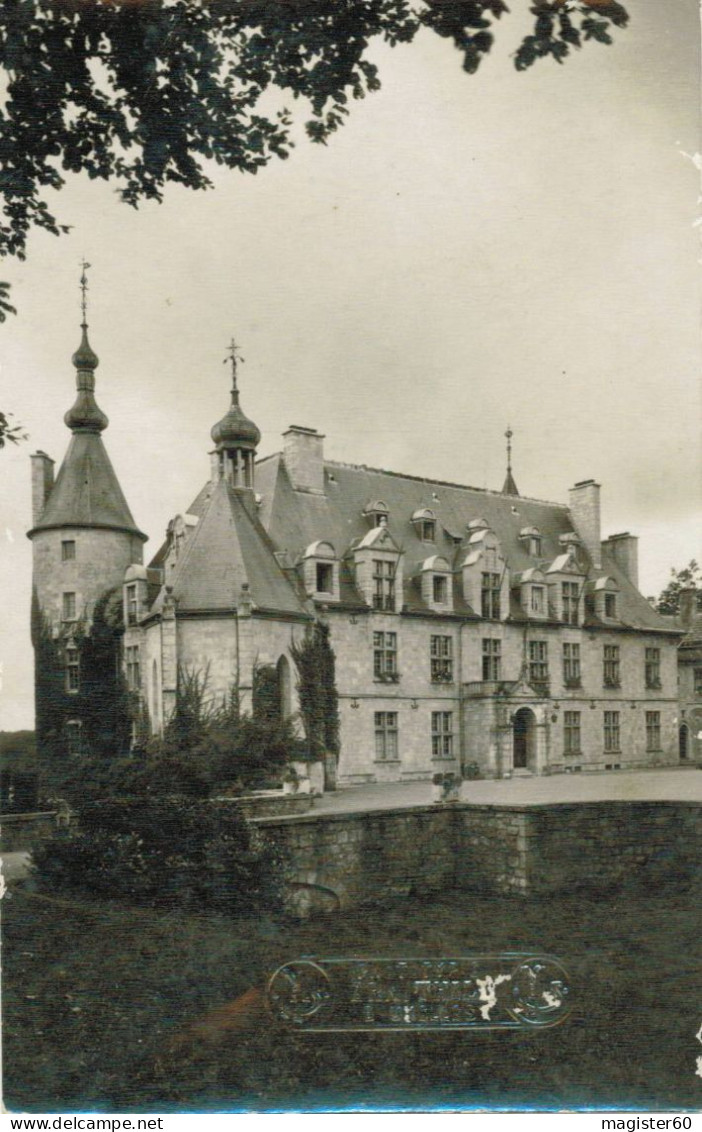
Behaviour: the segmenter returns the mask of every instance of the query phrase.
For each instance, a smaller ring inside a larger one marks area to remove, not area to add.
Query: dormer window
[[[374,584],[373,603],[374,609],[385,610],[395,610],[395,564],[392,560],[373,559],[373,578]]]
[[[595,615],[602,620],[613,621],[618,619],[620,615],[619,606],[619,587],[614,579],[604,575],[595,581],[594,586],[588,587],[592,592]]]
[[[539,568],[533,567],[515,576],[514,580],[519,589],[521,607],[529,619],[545,620],[548,616],[548,608],[547,589],[545,576]]]
[[[389,510],[387,504],[382,500],[372,500],[367,504],[363,511],[363,515],[369,522],[372,527],[387,526],[389,515]]]
[[[127,625],[132,626],[137,624],[138,616],[138,596],[136,584],[131,584],[126,587],[126,599]]]
[[[401,611],[403,592],[402,551],[393,538],[386,524],[383,523],[373,528],[358,542],[351,547],[350,554],[357,589],[368,605],[374,610],[393,613]]]
[[[317,600],[339,600],[339,566],[335,550],[332,544],[326,541],[317,541],[306,548],[301,560],[301,568],[305,589],[309,596]]]
[[[333,567],[331,563],[316,563],[316,590],[321,593],[327,593],[331,595],[333,592]]]
[[[427,507],[414,512],[411,518],[412,523],[419,538],[425,542],[434,542],[436,537],[436,517],[433,511]]]
[[[448,583],[446,576],[438,575],[434,575],[433,580],[433,599],[434,603],[444,605],[447,603]]]
[[[540,585],[532,585],[530,588],[530,608],[531,612],[538,615],[542,615],[545,611],[545,587]]]
[[[422,599],[426,605],[438,612],[443,611],[451,607],[453,602],[453,582],[451,569],[447,560],[441,556],[435,555],[424,561],[421,567],[421,583]]]
[[[528,554],[532,557],[540,558],[542,555],[543,544],[541,535],[537,527],[525,527],[520,531],[519,540]]]

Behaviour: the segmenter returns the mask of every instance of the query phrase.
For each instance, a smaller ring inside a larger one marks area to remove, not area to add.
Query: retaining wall
[[[459,889],[521,895],[579,891],[601,892],[632,883],[650,885],[690,882],[702,854],[702,805],[682,802],[587,802],[583,803],[524,806],[435,805],[393,810],[256,820],[258,830],[286,850],[290,860],[291,905],[300,912],[356,906],[392,895]]]

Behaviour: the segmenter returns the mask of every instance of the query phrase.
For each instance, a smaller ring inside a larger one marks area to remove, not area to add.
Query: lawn
[[[3,1047],[5,1105],[13,1111],[164,1111],[374,1106],[605,1107],[663,1110],[700,1108],[702,1080],[695,1072],[701,1023],[699,892],[631,894],[596,901],[581,898],[540,900],[447,893],[431,900],[397,899],[379,907],[304,921],[196,916],[125,908],[87,899],[77,904],[45,898],[17,886],[3,902]],[[572,977],[574,1012],[564,1024],[543,1032],[305,1034],[284,1032],[266,1021],[251,993],[233,1008],[227,1006],[260,985],[279,963],[299,955],[433,956],[504,950],[545,950],[560,957]]]

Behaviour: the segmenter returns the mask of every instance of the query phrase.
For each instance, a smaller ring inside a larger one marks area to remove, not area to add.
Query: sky
[[[383,89],[352,106],[346,126],[324,146],[314,146],[301,135],[289,161],[275,161],[255,178],[214,169],[211,192],[170,189],[164,202],[132,210],[119,201],[113,187],[73,177],[53,202],[70,236],[33,235],[26,263],[4,262],[18,314],[0,326],[0,404],[27,428],[29,441],[0,451],[0,730],[33,726],[33,661],[29,636],[31,574],[29,454],[40,447],[60,462],[71,438],[62,417],[74,400],[75,376],[70,359],[80,339],[79,260],[90,261],[90,340],[98,355],[97,400],[111,421],[103,437],[138,526],[150,536],[146,554],[155,554],[169,519],[186,509],[209,475],[210,428],[228,408],[227,343],[235,336],[245,360],[239,371],[242,406],[263,432],[259,456],[277,451],[288,424],[307,425],[324,433],[327,458],[499,490],[505,475],[505,428],[513,428],[513,472],[522,495],[565,502],[571,484],[592,477],[602,484],[603,537],[625,529],[640,536],[641,590],[660,592],[673,568],[701,555],[699,238],[699,18],[694,0],[630,0],[631,23],[608,48],[592,43],[560,67],[549,60],[517,75],[510,57],[521,37],[526,1],[514,0],[514,15],[502,21],[492,54],[471,77],[451,44],[426,31],[411,46],[373,48]]]

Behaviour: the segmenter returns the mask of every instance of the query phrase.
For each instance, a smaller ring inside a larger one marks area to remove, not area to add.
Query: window
[[[577,711],[564,711],[564,754],[569,755],[579,754],[581,751],[581,713]]]
[[[659,751],[661,748],[661,733],[660,712],[646,712],[646,751]]]
[[[568,687],[579,687],[581,683],[580,652],[580,645],[577,643],[571,643],[565,642],[563,645],[563,675],[564,685]]]
[[[545,594],[544,587],[541,586],[531,585],[530,606],[531,612],[541,614],[545,611]]]
[[[603,678],[605,687],[616,688],[620,688],[620,651],[619,646],[611,645],[604,645],[604,667]]]
[[[433,575],[433,602],[436,604],[446,604],[448,599],[448,579],[442,575]]]
[[[562,582],[562,607],[563,621],[568,624],[578,625],[578,611],[579,589],[578,583],[572,582]]]
[[[548,679],[548,650],[547,642],[543,641],[531,641],[529,644],[529,678],[531,683],[545,683]]]
[[[645,682],[647,688],[661,688],[660,663],[660,648],[645,648]]]
[[[702,697],[702,668],[694,668],[694,693],[695,697]]]
[[[453,758],[453,712],[432,712],[432,758],[436,759],[443,758]]]
[[[138,607],[137,594],[137,585],[129,585],[127,588],[127,625],[135,625],[137,622]]]
[[[330,563],[316,563],[316,592],[333,594],[333,565]]]
[[[501,678],[501,641],[493,639],[484,639],[482,642],[482,679],[485,681],[499,681]]]
[[[380,761],[397,760],[398,756],[398,739],[397,712],[374,712],[375,730],[375,743],[376,759]]]
[[[620,750],[620,713],[617,711],[606,711],[604,714],[604,748],[605,752],[616,752]]]
[[[373,605],[375,609],[390,610],[395,610],[395,562],[386,560],[373,560],[373,572],[374,586]]]
[[[531,536],[529,540],[529,552],[531,556],[541,557],[542,553],[542,540],[540,536]]]
[[[430,519],[421,520],[420,527],[420,536],[423,541],[429,541],[433,542],[435,539],[435,531],[436,525],[434,520]]]
[[[126,673],[127,685],[130,691],[140,691],[140,659],[138,646],[127,646],[125,650],[126,662]]]
[[[377,631],[373,633],[374,665],[374,678],[395,683],[398,679],[397,662],[397,633]]]
[[[447,636],[432,635],[430,639],[430,657],[431,681],[449,683],[453,681],[452,637]]]
[[[617,595],[613,593],[606,593],[604,596],[604,609],[606,617],[614,619],[617,615]]]
[[[80,688],[80,658],[78,648],[73,644],[66,645],[65,656],[66,691],[70,693],[77,693]]]
[[[61,544],[61,553],[62,561],[71,561],[75,560],[76,554],[76,545],[75,540],[63,540]]]
[[[78,720],[66,721],[65,728],[66,748],[69,756],[76,756],[82,754],[82,722]]]
[[[481,617],[488,619],[499,620],[500,616],[500,573],[484,572],[481,575]]]
[[[62,596],[62,614],[63,620],[76,620],[76,596],[75,592],[64,592]]]

